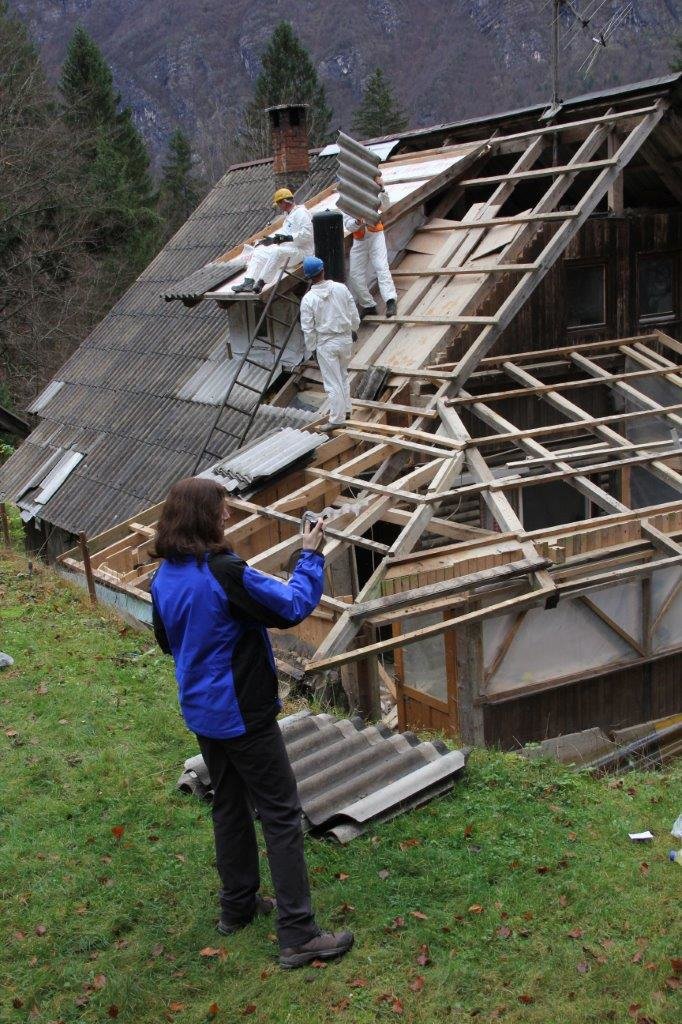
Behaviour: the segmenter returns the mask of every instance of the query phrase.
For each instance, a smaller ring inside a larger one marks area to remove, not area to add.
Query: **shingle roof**
[[[55,380],[64,382],[60,388],[53,387],[40,411],[41,422],[10,460],[0,468],[0,499],[18,500],[26,486],[55,451],[73,449],[86,455],[40,512],[45,521],[70,532],[97,533],[163,499],[171,483],[191,471],[215,414],[215,405],[176,397],[226,336],[227,314],[212,302],[190,310],[178,302],[166,302],[160,295],[192,274],[206,275],[206,266],[272,219],[271,196],[276,184],[271,160],[231,168],[186,222],[60,370]],[[301,189],[306,196],[324,190],[335,178],[336,160],[312,155],[309,177]],[[294,426],[303,421],[299,413],[261,408],[252,431],[256,434],[287,422]],[[236,442],[224,435],[211,443],[220,455],[228,455]]]

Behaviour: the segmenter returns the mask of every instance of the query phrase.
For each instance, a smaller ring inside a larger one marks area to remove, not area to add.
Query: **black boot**
[[[265,281],[263,279],[259,279],[255,284],[251,290],[256,294],[260,294],[263,289],[265,285]]]
[[[377,306],[370,306],[368,307],[361,307],[359,311],[360,318],[361,322],[366,316],[375,315],[377,314]]]
[[[243,283],[232,288],[233,293],[248,293],[256,291],[254,280],[253,278],[244,277]]]
[[[397,306],[396,299],[389,299],[386,303],[385,317],[389,318],[394,317],[397,311]]]

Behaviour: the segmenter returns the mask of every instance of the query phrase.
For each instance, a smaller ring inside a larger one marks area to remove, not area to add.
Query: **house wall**
[[[501,337],[494,350],[495,355],[580,342],[630,336],[658,328],[677,338],[682,338],[682,211],[654,212],[626,211],[624,216],[597,216],[589,219],[569,246],[563,258],[550,271]],[[566,266],[595,264],[602,261],[606,268],[606,315],[604,323],[597,327],[569,329],[567,325],[566,300]],[[675,320],[664,316],[658,321],[639,321],[638,262],[641,257],[657,253],[674,255],[675,260]]]
[[[583,680],[567,686],[501,704],[486,706],[483,710],[485,743],[489,745],[498,745],[505,749],[512,749],[524,743],[597,726],[607,731],[677,713],[682,706],[682,654],[676,655]]]

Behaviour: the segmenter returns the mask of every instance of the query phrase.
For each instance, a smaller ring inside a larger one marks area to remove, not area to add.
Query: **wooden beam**
[[[572,357],[573,362],[591,376],[597,379],[608,387],[618,392],[627,399],[641,407],[658,411],[662,409],[661,405],[629,384],[617,379],[592,360],[579,353],[574,353]],[[668,419],[673,426],[679,430],[682,426],[682,417],[675,414],[662,413],[662,418]]]
[[[454,324],[471,324],[476,325],[495,324],[497,320],[493,317],[477,316],[461,316],[453,315],[449,317],[442,317],[416,314],[391,317],[372,315],[364,317],[364,323],[393,324],[400,326],[408,324],[439,326],[450,326]]]
[[[579,212],[571,209],[571,211],[542,213],[490,218],[479,220],[473,223],[463,221],[457,222],[449,227],[426,225],[419,230],[426,231],[442,231],[469,230],[473,227],[489,228],[504,225],[520,225],[539,222],[569,221],[578,218]],[[508,180],[505,176],[504,181]]]
[[[624,211],[624,174],[620,173],[615,179],[608,190],[607,197],[607,202],[609,211],[618,216],[622,215]],[[609,158],[613,158],[617,151],[619,144],[619,136],[615,130],[609,136],[607,140],[607,153]]]
[[[426,270],[409,271],[391,270],[392,277],[423,277],[446,276],[450,277],[471,275],[476,276],[483,274],[500,274],[517,272],[525,273],[536,269],[535,264],[531,263],[524,264],[482,264],[478,265],[472,264],[466,266],[453,268],[443,267]]]
[[[640,411],[631,413],[613,414],[601,417],[590,417],[582,421],[576,421],[520,430],[515,429],[508,432],[488,435],[475,438],[471,443],[479,447],[518,440],[523,438],[528,439],[555,434],[570,433],[587,429],[589,423],[593,427],[612,423],[616,425],[624,421],[630,421],[657,416],[658,412],[648,411]],[[682,403],[662,408],[666,411],[682,411]]]
[[[502,174],[493,176],[476,178],[462,180],[459,184],[464,188],[494,184],[504,181],[514,181],[532,179],[550,176],[571,175],[612,166],[616,163],[615,159],[611,158],[567,165],[540,168],[514,173]]]

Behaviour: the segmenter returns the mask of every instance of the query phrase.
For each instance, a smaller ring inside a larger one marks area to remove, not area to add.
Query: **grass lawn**
[[[217,903],[209,808],[174,790],[182,762],[196,747],[178,716],[171,662],[152,649],[151,637],[134,632],[41,567],[31,573],[22,555],[0,553],[0,647],[15,657],[16,666],[0,673],[2,959],[0,1021],[65,1022],[231,1022],[243,1019],[267,1024],[406,1020],[412,1022],[490,1021],[577,1024],[606,1021],[669,1024],[682,1020],[680,899],[682,870],[667,861],[671,824],[682,809],[682,768],[598,781],[554,765],[491,752],[475,752],[453,795],[377,829],[346,848],[308,839],[307,853],[318,916],[325,925],[353,927],[357,946],[343,961],[325,968],[283,972],[277,967],[272,923],[265,920],[226,940],[216,933]],[[650,844],[632,844],[626,833],[649,828],[657,835]]]

